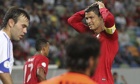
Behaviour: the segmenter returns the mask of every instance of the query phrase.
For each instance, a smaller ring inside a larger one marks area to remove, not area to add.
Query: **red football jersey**
[[[38,79],[36,75],[37,75],[37,70],[40,66],[41,67],[43,68],[46,75],[47,75],[48,69],[48,67],[49,61],[47,57],[40,55],[37,55],[33,56],[31,59],[30,57],[26,63],[25,62],[24,69],[24,84],[35,84],[39,83]]]
[[[105,26],[105,30],[101,32],[101,33],[96,36],[100,41],[101,43],[101,54],[99,58],[99,60],[94,76],[91,78],[95,81],[100,84],[114,84],[113,77],[111,72],[111,68],[113,63],[114,57],[115,57],[117,52],[118,52],[118,35],[117,31],[115,27],[115,23],[114,16],[108,11],[109,10],[105,8],[101,8],[100,11],[101,14],[104,21]],[[83,18],[85,17],[85,13],[83,9],[82,11],[80,11],[71,16],[68,20],[68,23],[77,31],[81,33],[85,33],[88,32],[92,33],[93,31],[89,29],[89,27],[82,22]],[[93,32],[93,36],[95,36],[94,34]]]

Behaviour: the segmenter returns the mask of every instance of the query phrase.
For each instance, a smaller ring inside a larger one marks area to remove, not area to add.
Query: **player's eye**
[[[93,19],[95,17],[90,17],[90,19]]]
[[[22,28],[26,28],[28,27],[24,24],[22,24]]]

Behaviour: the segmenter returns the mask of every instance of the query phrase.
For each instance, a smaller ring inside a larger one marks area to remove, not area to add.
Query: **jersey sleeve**
[[[113,15],[110,11],[109,13],[109,10],[105,8],[101,8],[100,11],[101,14],[104,21],[105,27],[105,31],[106,35],[110,37],[117,38],[118,38],[118,34],[115,26],[115,20]],[[111,36],[111,35],[112,35],[113,36]]]
[[[41,67],[44,69],[44,70],[46,74],[48,70],[48,66],[49,62],[48,58],[43,58],[45,59],[42,59],[38,62],[37,67],[37,69]]]
[[[10,48],[7,46],[10,45],[10,42],[7,42],[7,40],[1,37],[0,38],[0,73],[10,73],[10,57],[9,59],[10,55]]]
[[[85,15],[85,14],[84,10],[77,12],[74,14],[69,18],[68,19],[68,24],[69,24],[77,31],[81,33],[84,33],[92,31],[88,28],[88,26],[83,23],[82,20],[84,19]]]

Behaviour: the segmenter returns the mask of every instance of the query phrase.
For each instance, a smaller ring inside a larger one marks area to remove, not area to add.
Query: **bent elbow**
[[[115,24],[115,20],[113,15],[109,14],[111,15],[107,16],[105,23],[105,25],[107,28],[111,27]]]
[[[67,24],[72,24],[72,19],[70,18],[72,17],[68,18],[67,22],[69,23]]]

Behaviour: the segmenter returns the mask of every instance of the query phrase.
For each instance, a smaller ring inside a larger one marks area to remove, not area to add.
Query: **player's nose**
[[[91,19],[87,19],[86,22],[89,24],[91,21]]]
[[[27,33],[27,28],[24,28],[23,31],[24,34]]]

